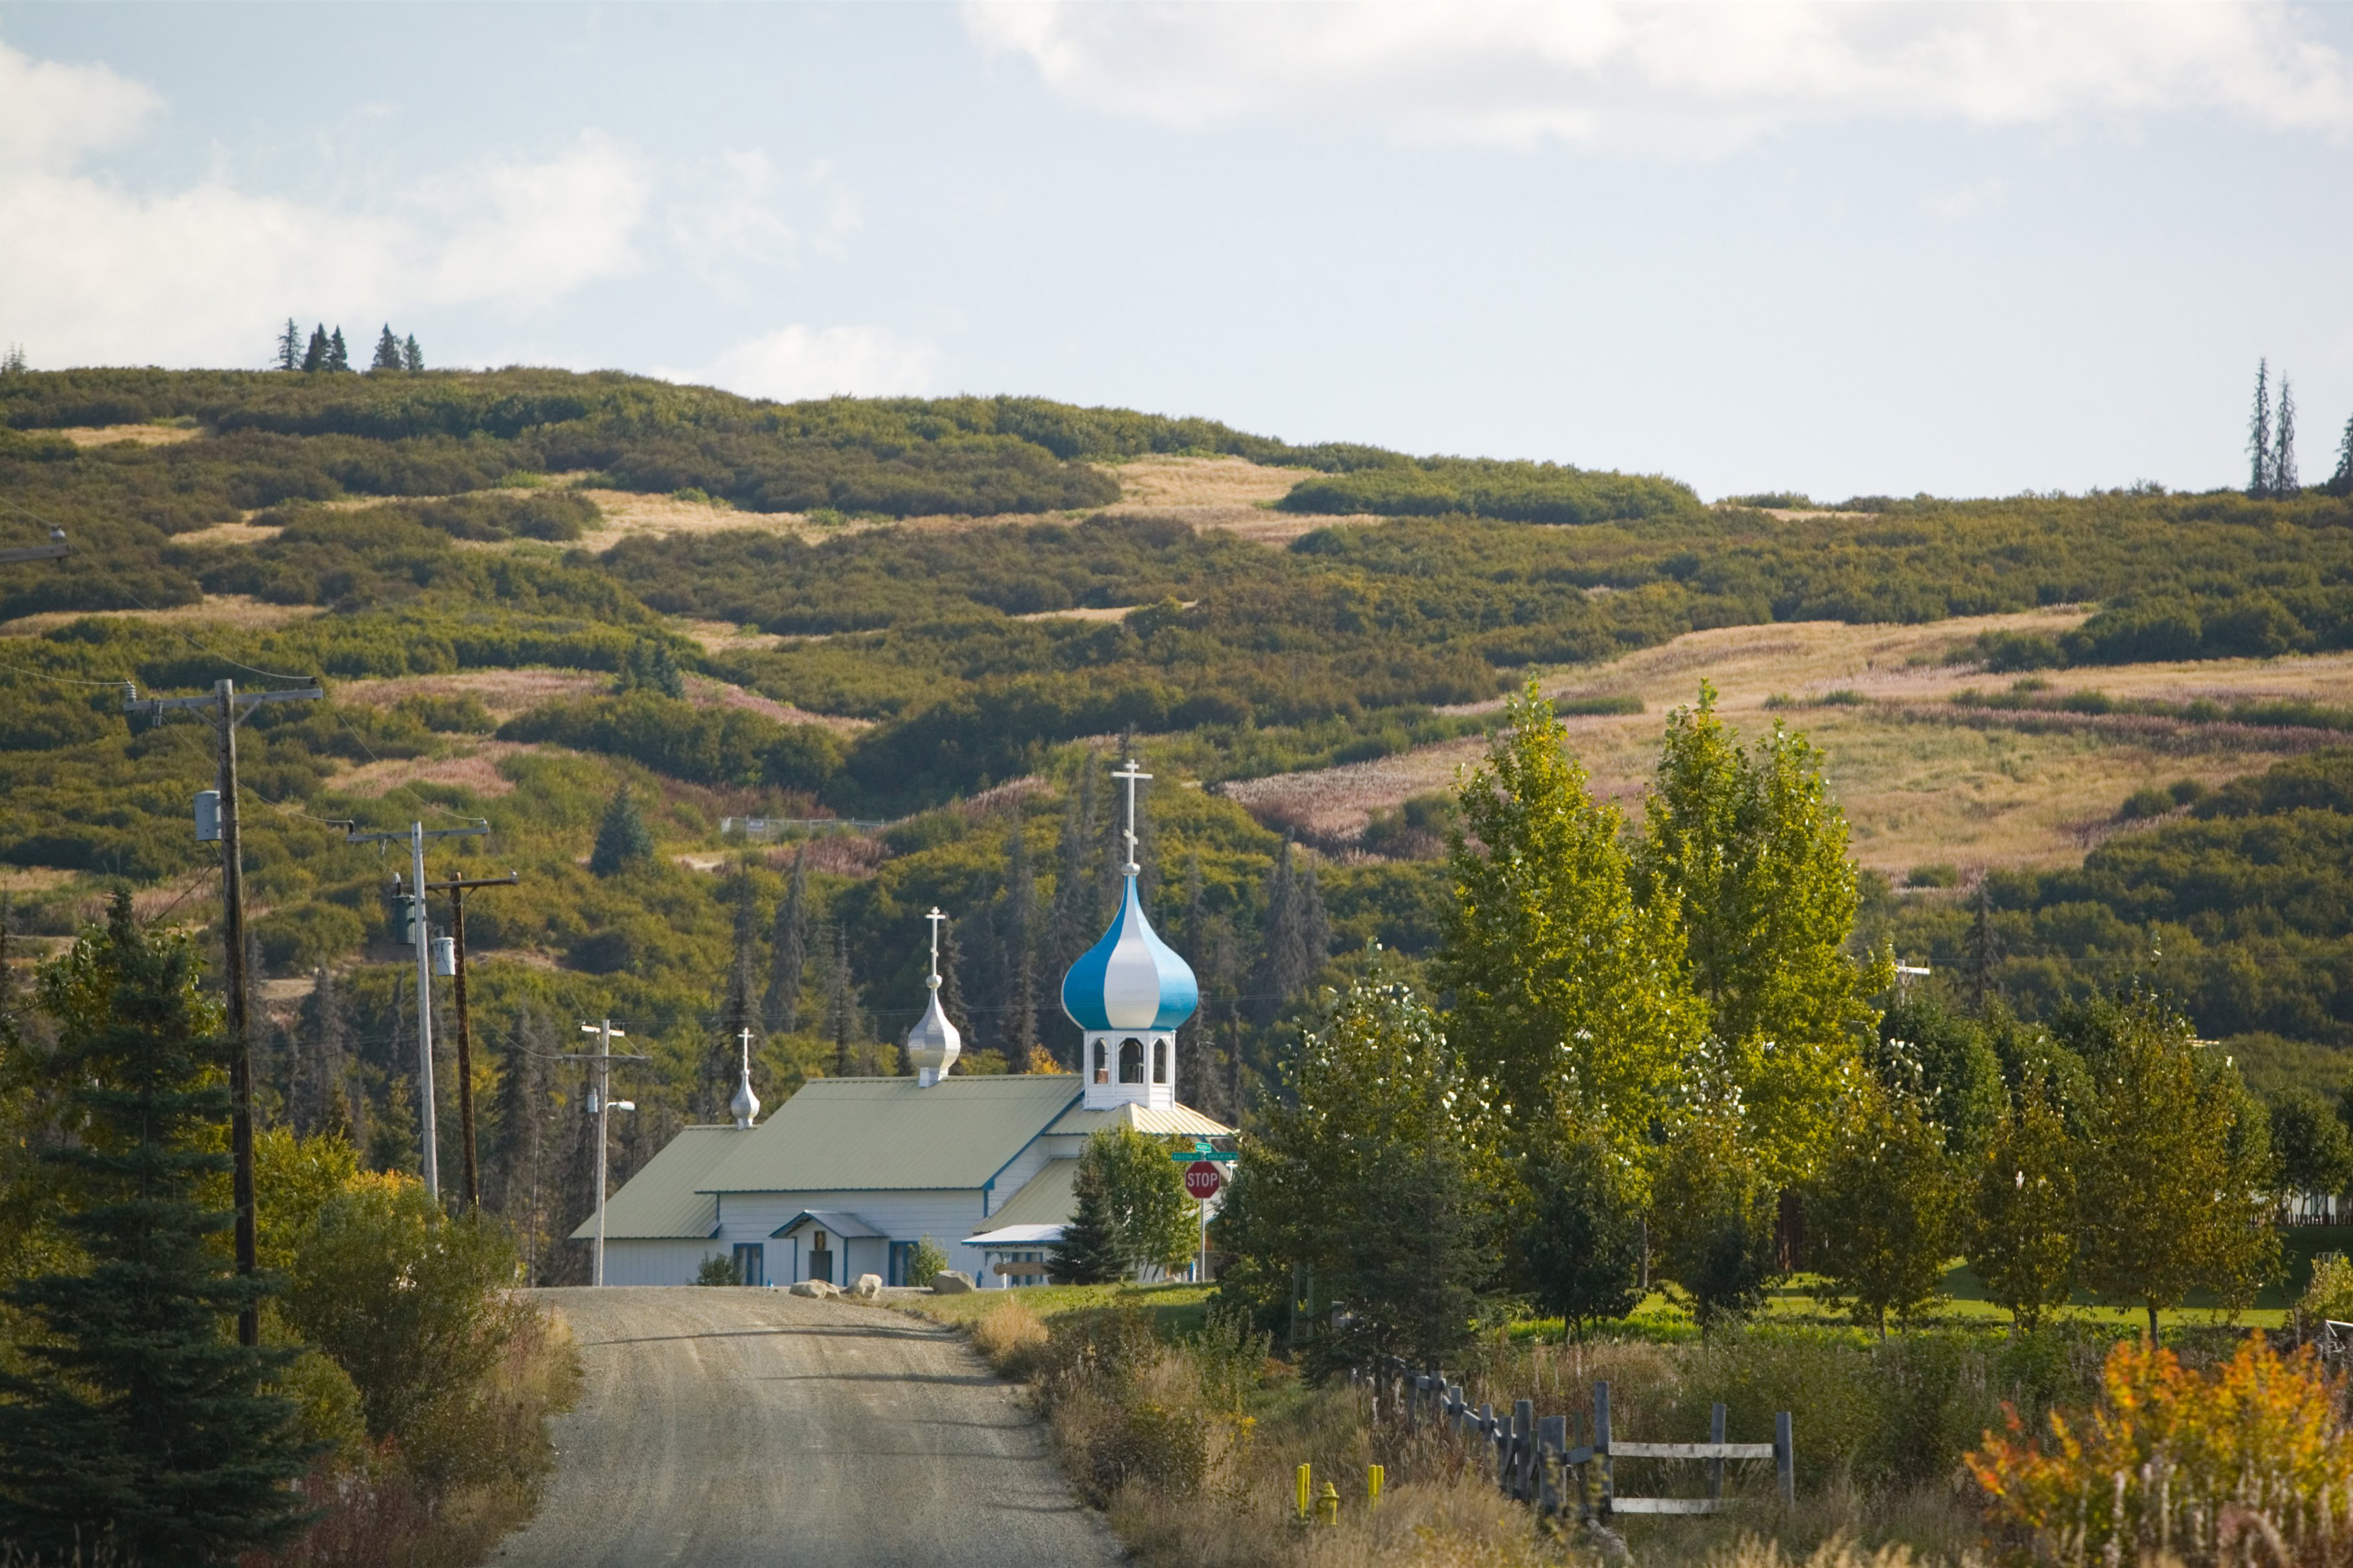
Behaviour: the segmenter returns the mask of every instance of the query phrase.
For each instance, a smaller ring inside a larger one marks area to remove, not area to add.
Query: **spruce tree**
[[[121,892],[102,931],[90,933],[42,977],[44,1006],[60,1024],[55,1063],[69,1137],[43,1152],[62,1180],[61,1226],[84,1256],[70,1272],[33,1276],[9,1289],[6,1299],[39,1327],[21,1347],[21,1370],[0,1376],[0,1538],[32,1556],[67,1562],[105,1540],[127,1562],[224,1564],[285,1541],[298,1526],[301,1498],[289,1488],[314,1455],[299,1438],[294,1403],[266,1390],[289,1352],[238,1345],[223,1326],[268,1289],[264,1280],[232,1274],[223,1242],[232,1219],[207,1194],[226,1190],[228,1100],[217,1007],[203,993],[191,943],[140,930]]]
[[[943,1013],[966,1042],[975,1039],[960,973],[963,964],[957,921],[951,919],[942,921],[939,969],[942,981],[939,994]]]
[[[802,992],[808,954],[807,845],[805,840],[797,849],[786,899],[780,903],[774,929],[769,982],[764,999],[764,1010],[770,1030],[789,1035],[797,1029]]]
[[[2284,373],[2280,378],[2270,476],[2272,493],[2276,499],[2293,499],[2301,488],[2295,450],[2295,405],[2290,380]]]
[[[296,322],[289,317],[277,341],[277,363],[280,370],[289,372],[302,368],[302,339]]]
[[[596,1142],[600,1118],[587,1113],[585,1083],[565,1106],[563,1117],[555,1131],[555,1174],[549,1204],[549,1245],[541,1263],[541,1282],[549,1285],[587,1284],[593,1272],[587,1244],[568,1242],[571,1233],[592,1215],[596,1199]]]
[[[1972,923],[1964,948],[1964,978],[1971,1009],[1981,1015],[1997,994],[1995,973],[2000,958],[2000,938],[1993,924],[1989,882],[1981,877],[1973,900]]]
[[[1073,787],[1066,795],[1064,815],[1057,847],[1055,885],[1050,907],[1048,956],[1056,970],[1063,972],[1100,937],[1104,927],[1098,881],[1089,875],[1090,849],[1097,835],[1095,776],[1098,764],[1091,752],[1082,757]]]
[[[410,1083],[406,1074],[395,1073],[386,1077],[381,1106],[371,1118],[364,1152],[364,1162],[372,1170],[415,1174],[420,1168],[420,1139]]]
[[[309,340],[300,368],[308,374],[326,369],[330,353],[330,342],[322,323],[315,327]]]
[[[701,1111],[708,1121],[722,1121],[729,1120],[728,1106],[735,1089],[742,1048],[741,1035],[748,1028],[754,1036],[754,1049],[761,1030],[757,993],[757,913],[748,867],[740,869],[735,880],[733,957],[720,1014],[719,1036],[706,1051],[700,1089]]]
[[[329,336],[324,369],[332,373],[349,372],[352,368],[348,349],[339,325]]]
[[[2266,500],[2273,494],[2271,410],[2267,360],[2260,360],[2250,424],[2248,448],[2251,458],[2251,473],[2247,494],[2251,499]]]
[[[2324,487],[2326,493],[2341,498],[2353,494],[2353,417],[2349,416],[2341,436],[2335,470]]]
[[[651,859],[655,849],[651,831],[626,784],[616,791],[600,823],[588,867],[595,876],[608,877]]]
[[[383,328],[374,353],[371,370],[377,372],[396,372],[403,369],[403,352],[400,341],[391,331],[387,323]]]
[[[552,1031],[536,1013],[527,1009],[517,1016],[501,1058],[491,1120],[496,1134],[496,1156],[491,1163],[488,1205],[504,1219],[515,1235],[523,1256],[526,1282],[535,1282],[543,1229],[543,1164],[554,1107],[550,1099],[547,1067]]]
[[[296,1068],[290,1089],[289,1121],[299,1137],[349,1130],[348,1083],[352,1026],[349,1008],[331,967],[322,963],[316,969],[314,987],[299,1010],[295,1037]]]
[[[1046,1258],[1048,1278],[1055,1284],[1099,1284],[1117,1281],[1124,1272],[1121,1245],[1105,1173],[1099,1162],[1082,1158],[1074,1180],[1075,1210]]]
[[[1037,981],[1036,947],[1039,917],[1034,882],[1018,805],[1008,835],[1007,883],[999,911],[1000,943],[1007,970],[1007,988],[1002,1006],[999,1040],[1011,1071],[1029,1071],[1040,1004]]]
[[[412,333],[406,337],[402,346],[402,369],[410,374],[421,373],[425,367],[421,352],[416,336]]]
[[[1284,1006],[1301,994],[1312,974],[1303,910],[1294,863],[1294,841],[1286,837],[1269,873],[1264,893],[1264,942],[1255,978],[1257,1016],[1261,1026],[1271,1025]]]
[[[837,1077],[854,1076],[861,1065],[857,1047],[862,1044],[863,1028],[858,990],[852,980],[846,927],[835,925],[832,955],[826,976],[824,1029],[835,1047],[833,1074]]]

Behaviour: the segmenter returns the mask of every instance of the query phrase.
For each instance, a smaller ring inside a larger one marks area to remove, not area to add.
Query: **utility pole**
[[[438,1201],[438,1141],[431,1029],[429,924],[425,900],[424,843],[428,839],[487,835],[491,831],[485,820],[478,819],[475,826],[427,831],[419,820],[405,832],[346,832],[347,843],[408,841],[411,847],[414,893],[411,897],[412,931],[416,960],[418,1038],[421,1172],[429,1194]]]
[[[462,897],[467,889],[508,886],[519,882],[519,875],[512,871],[503,878],[479,879],[454,879],[448,881],[427,884],[427,890],[448,890],[452,896],[453,984],[457,1025],[459,1082],[462,1146],[462,1202],[469,1212],[480,1207],[476,1129],[471,1077],[470,1037],[467,984],[467,952]]]
[[[220,679],[210,697],[139,700],[135,687],[126,686],[125,710],[161,720],[167,710],[192,710],[215,726],[219,745],[214,824],[206,824],[199,796],[198,838],[216,837],[222,846],[225,966],[230,1076],[235,1260],[240,1277],[256,1273],[256,1208],[253,1160],[252,1068],[249,1028],[251,976],[248,973],[235,726],[256,707],[271,701],[322,699],[322,687],[237,693],[232,679]],[[238,1338],[243,1346],[259,1345],[259,1301],[249,1300],[238,1313]]]
[[[611,1050],[611,1041],[627,1037],[607,1016],[597,1024],[581,1024],[580,1031],[598,1037],[599,1050],[594,1055],[576,1055],[569,1058],[593,1064],[594,1078],[588,1111],[596,1117],[594,1225],[592,1285],[601,1287],[604,1282],[605,1238],[607,1168],[607,1133],[609,1111],[614,1109],[635,1110],[632,1102],[613,1103],[608,1098],[610,1064],[617,1060],[644,1062],[650,1058],[641,1055],[617,1055]]]

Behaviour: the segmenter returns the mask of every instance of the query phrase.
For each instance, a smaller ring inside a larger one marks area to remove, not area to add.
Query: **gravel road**
[[[554,1425],[560,1461],[535,1521],[500,1548],[497,1563],[546,1568],[734,1568],[756,1564],[898,1565],[940,1563],[1035,1568],[1118,1563],[1123,1554],[1098,1517],[1080,1504],[1050,1455],[1042,1427],[955,1335],[888,1310],[797,1299],[779,1291],[696,1288],[606,1288],[536,1291],[572,1325],[587,1374],[580,1406]]]

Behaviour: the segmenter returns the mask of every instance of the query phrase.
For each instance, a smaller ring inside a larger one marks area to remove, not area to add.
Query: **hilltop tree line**
[[[2295,445],[2295,407],[2291,383],[2284,371],[2277,378],[2276,403],[2272,391],[2273,380],[2266,359],[2259,362],[2250,420],[2247,447],[2252,464],[2246,495],[2254,500],[2292,499],[2302,491]],[[2353,495],[2353,416],[2348,416],[2339,445],[2335,468],[2321,489],[2333,497]]]
[[[289,317],[276,342],[276,368],[284,372],[331,373],[350,372],[353,368],[340,324],[330,332],[322,323],[315,327],[306,344],[295,321]],[[373,372],[423,372],[425,364],[419,345],[413,332],[404,339],[396,335],[387,323],[383,327],[369,368]]]

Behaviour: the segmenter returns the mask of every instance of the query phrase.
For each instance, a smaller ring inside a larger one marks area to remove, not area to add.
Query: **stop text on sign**
[[[1217,1164],[1204,1159],[1187,1165],[1184,1173],[1186,1190],[1190,1196],[1198,1201],[1206,1203],[1216,1195],[1223,1184],[1223,1177]]]

